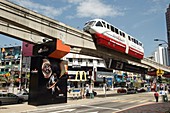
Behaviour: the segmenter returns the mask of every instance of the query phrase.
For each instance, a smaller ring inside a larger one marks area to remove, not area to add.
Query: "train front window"
[[[86,23],[85,22],[85,27],[86,25],[93,26],[95,22],[96,21],[91,21]]]
[[[96,23],[96,27],[97,26],[103,27],[102,23],[99,21]]]

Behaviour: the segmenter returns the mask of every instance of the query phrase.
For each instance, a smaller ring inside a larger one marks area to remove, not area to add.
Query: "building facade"
[[[165,14],[166,16],[166,20],[167,32],[168,46],[168,59],[170,59],[170,3],[169,6],[167,9],[167,10]]]
[[[169,65],[168,52],[168,47],[166,47],[158,46],[157,50],[155,51],[154,56],[155,61],[161,64],[165,65]]]

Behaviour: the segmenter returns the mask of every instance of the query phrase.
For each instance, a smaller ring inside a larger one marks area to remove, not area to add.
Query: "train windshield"
[[[87,26],[93,26],[96,21],[92,21],[85,23],[85,26],[89,25]]]

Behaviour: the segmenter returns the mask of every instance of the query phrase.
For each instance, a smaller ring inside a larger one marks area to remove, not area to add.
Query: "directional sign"
[[[164,73],[164,71],[160,69],[158,69],[156,73],[158,77],[159,76],[162,76]]]

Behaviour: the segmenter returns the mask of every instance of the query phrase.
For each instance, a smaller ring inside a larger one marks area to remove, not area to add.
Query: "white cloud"
[[[109,4],[105,4],[100,0],[68,0],[69,3],[72,3],[77,4],[77,9],[76,7],[77,12],[76,16],[81,18],[84,17],[96,18],[111,17],[119,16],[125,14],[119,10],[114,6]]]
[[[76,4],[81,2],[85,0],[68,0],[69,3],[73,3]]]
[[[9,0],[15,3],[24,7],[27,7],[29,9],[42,14],[52,18],[54,18],[62,14],[62,12],[69,8],[70,6],[63,7],[61,8],[57,8],[49,6],[44,5],[34,2],[33,2],[29,0]]]

